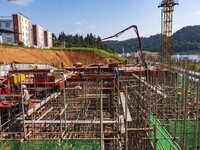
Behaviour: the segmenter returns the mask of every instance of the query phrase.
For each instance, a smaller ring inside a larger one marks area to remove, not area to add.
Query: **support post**
[[[100,130],[101,134],[101,141],[100,142],[101,146],[101,150],[104,150],[104,146],[103,139],[104,138],[103,131],[103,98],[102,94],[103,90],[103,83],[101,79],[100,86],[101,86],[100,93],[100,126],[101,130],[100,128],[101,132]]]

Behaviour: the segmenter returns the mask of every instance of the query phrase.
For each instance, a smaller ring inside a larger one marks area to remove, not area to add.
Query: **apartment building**
[[[15,34],[11,33],[4,33],[0,34],[0,43],[18,44],[19,42],[23,42],[25,46],[34,46],[38,48],[50,48],[53,46],[52,41],[52,33],[48,31],[44,31],[44,28],[38,25],[31,25],[31,22],[29,18],[24,15],[23,15],[20,13],[16,14],[11,15],[13,16],[0,16],[0,29],[3,29],[15,32]]]
[[[44,28],[38,25],[32,25],[32,30],[33,34],[32,32],[33,36],[33,45],[38,48],[44,48],[45,46],[44,30]]]
[[[49,31],[44,31],[45,47],[48,48],[54,47],[53,46],[52,37],[52,33]]]
[[[25,16],[20,13],[16,14],[14,14],[12,15],[13,23],[13,30],[14,32],[18,32],[21,34],[14,34],[14,43],[23,42],[25,46],[32,46],[32,42],[31,29],[31,22],[29,18]]]
[[[0,16],[0,29],[4,29],[6,30],[13,31],[13,24],[12,17],[10,16]],[[14,34],[8,33],[2,33],[0,36],[0,43],[6,43],[13,44],[14,42]]]

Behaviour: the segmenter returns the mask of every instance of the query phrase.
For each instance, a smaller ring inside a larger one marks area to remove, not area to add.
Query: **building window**
[[[6,43],[11,43],[12,42],[12,38],[11,37],[7,37],[6,41],[8,42]]]
[[[6,22],[5,24],[8,29],[10,26],[10,22]]]
[[[0,21],[0,23],[0,29],[2,26]]]

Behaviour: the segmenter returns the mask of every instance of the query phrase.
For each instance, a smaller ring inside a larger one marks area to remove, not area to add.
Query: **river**
[[[195,60],[200,61],[200,55],[182,55],[176,54],[178,55],[172,55],[172,58],[178,58],[179,59],[188,58],[192,60]]]

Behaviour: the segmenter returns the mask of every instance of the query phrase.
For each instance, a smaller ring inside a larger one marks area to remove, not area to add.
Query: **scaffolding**
[[[197,73],[188,69],[196,63],[185,60],[172,60],[172,64],[170,70],[163,70],[161,64],[157,62],[156,67],[148,66],[148,71],[140,66],[132,67],[124,65],[120,69],[120,65],[117,65],[119,70],[119,76],[115,76],[110,68],[102,67],[100,72],[94,72],[87,68],[84,68],[86,74],[82,75],[69,73],[66,80],[61,74],[66,73],[62,70],[53,74],[59,78],[59,88],[53,91],[49,90],[50,91],[46,96],[41,98],[33,107],[28,110],[28,117],[23,117],[20,109],[10,107],[10,109],[6,109],[7,113],[1,108],[0,139],[0,149],[58,149],[78,149],[83,150],[87,149],[124,150],[134,150],[139,149],[143,150],[162,149],[170,149],[174,150],[185,149],[193,149],[198,150],[200,146],[200,77]],[[46,84],[45,89],[50,88],[50,84]]]

